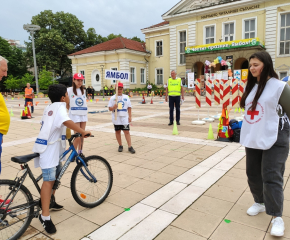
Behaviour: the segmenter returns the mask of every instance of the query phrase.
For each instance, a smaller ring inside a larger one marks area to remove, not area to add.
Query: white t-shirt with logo
[[[56,142],[52,144],[47,146],[46,150],[42,153],[40,153],[40,157],[36,159],[35,158],[34,164],[35,162],[35,167],[41,167],[41,169],[46,169],[54,167],[58,165],[59,163],[59,158],[61,154],[65,151],[65,148],[63,148],[61,141],[57,141],[58,139],[62,137],[63,129],[66,127],[62,124],[70,119],[67,113],[66,105],[65,104],[61,106],[60,105],[60,109],[57,112],[53,123],[51,128],[50,133],[48,140],[48,142],[52,142],[56,141]],[[41,124],[43,120],[43,118],[42,117]]]
[[[69,111],[69,116],[71,120],[75,123],[82,122],[88,122],[88,118],[86,113],[86,115],[80,115],[72,114],[71,111],[71,105]],[[68,94],[71,99],[71,94],[75,94],[73,92],[73,88],[71,87],[67,89]],[[82,97],[83,96],[81,92],[80,88],[75,89],[77,90],[77,95],[78,97]],[[85,91],[87,90],[84,90],[84,96],[86,92]],[[83,100],[86,101],[86,99]]]
[[[117,109],[117,120],[115,120],[115,113],[116,112],[112,111],[112,121],[114,125],[128,125],[129,123],[128,117],[129,117],[128,113],[128,109],[129,107],[132,108],[132,106],[130,100],[128,96],[123,94],[122,96],[118,96],[118,104],[116,105],[122,104],[122,109]],[[116,95],[114,95],[110,100],[108,106],[109,107],[113,107],[115,104],[115,99]]]

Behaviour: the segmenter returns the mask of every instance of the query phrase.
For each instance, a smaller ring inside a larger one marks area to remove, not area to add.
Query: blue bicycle
[[[10,240],[18,239],[26,230],[29,226],[34,216],[36,219],[39,215],[41,210],[40,198],[34,200],[31,193],[23,184],[28,174],[40,194],[40,188],[38,182],[42,179],[42,175],[36,178],[36,180],[27,163],[31,160],[39,156],[37,152],[29,155],[14,157],[11,158],[12,161],[21,164],[21,171],[19,172],[14,180],[0,180],[0,240],[12,239]],[[82,158],[79,156],[73,145],[73,140],[82,135],[78,133],[73,135],[68,140],[70,146],[68,150],[66,150],[60,158],[60,161],[62,159],[71,152],[68,158],[65,162],[57,179],[53,187],[53,191],[59,188],[61,179],[71,162],[76,161],[77,164],[73,172],[71,179],[71,189],[72,195],[76,202],[83,207],[92,208],[102,203],[107,197],[111,190],[113,182],[113,175],[112,170],[108,162],[103,158],[95,155]],[[54,201],[54,195],[52,195],[51,200],[52,204]],[[22,176],[17,177],[20,172],[22,172]]]

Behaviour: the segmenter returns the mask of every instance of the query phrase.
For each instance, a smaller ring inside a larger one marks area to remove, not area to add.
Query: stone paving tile
[[[250,216],[246,214],[246,212],[249,207],[244,205],[235,204],[234,206],[225,218],[235,222],[238,223],[249,226],[249,227],[256,228],[263,231],[267,231],[270,222],[272,217],[268,215],[264,212],[259,214],[255,216]]]
[[[170,174],[177,176],[178,176],[188,170],[188,168],[181,167],[179,166],[169,165],[159,170],[161,172],[167,173]]]
[[[179,228],[172,226],[170,226],[167,228],[156,237],[155,240],[203,240],[208,239],[195,234],[191,233]]]
[[[174,175],[161,172],[156,172],[152,174],[151,174],[144,178],[146,180],[162,184],[165,184],[176,178],[176,176]]]
[[[209,214],[210,214],[218,216],[225,217],[230,210],[231,210],[234,205],[234,203],[218,199],[210,197],[204,195],[202,196],[190,206],[190,209],[192,209]]]
[[[211,240],[246,240],[244,239],[251,240],[263,240],[266,232],[253,228],[237,223],[233,222],[227,223],[223,221],[222,222],[210,237]]]
[[[208,214],[196,211],[192,209],[188,209],[182,213],[171,225],[187,231],[198,235],[207,238],[209,238],[212,233],[217,227],[223,219],[223,217]]]
[[[245,191],[242,189],[224,187],[226,186],[221,186],[214,184],[209,190],[204,193],[205,196],[207,196],[223,200],[231,202],[236,202],[242,194]]]
[[[145,195],[149,195],[151,194],[163,186],[163,185],[156,183],[155,183],[151,181],[143,180],[141,180],[133,184],[126,188],[126,189]]]
[[[144,195],[139,193],[138,193],[125,189],[122,190],[114,194],[109,196],[106,200],[106,201],[121,207],[125,208],[129,208],[140,201],[147,196]]]

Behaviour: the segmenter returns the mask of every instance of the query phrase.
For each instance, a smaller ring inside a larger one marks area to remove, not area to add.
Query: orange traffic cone
[[[153,104],[153,99],[151,97],[151,104]]]
[[[25,110],[22,111],[21,119],[27,119],[28,118],[25,113]]]
[[[28,110],[27,117],[27,118],[31,119],[32,116],[31,115],[30,109],[31,108],[27,107],[27,112]]]
[[[145,101],[144,93],[143,95],[142,104],[143,104],[147,103]]]

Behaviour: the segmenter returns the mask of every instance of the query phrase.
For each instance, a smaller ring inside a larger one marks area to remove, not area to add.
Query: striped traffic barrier
[[[201,106],[201,81],[200,79],[196,79],[196,84],[195,88],[196,92],[195,91],[196,106],[198,109],[198,120],[192,121],[192,124],[197,125],[204,125],[205,123],[205,121],[203,121],[199,120],[199,109]]]
[[[237,79],[233,79],[232,82],[232,107],[234,108],[238,108],[239,106],[240,99],[239,96],[239,86],[238,81]]]
[[[225,108],[230,105],[230,80],[222,80],[223,82],[223,108]]]
[[[220,105],[220,81],[216,79],[215,81],[214,79],[214,100],[216,105]]]

